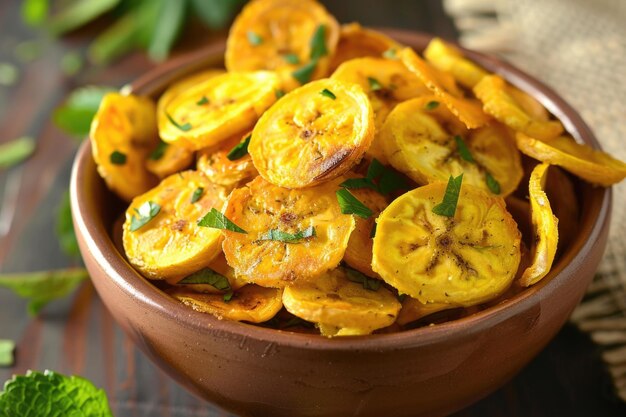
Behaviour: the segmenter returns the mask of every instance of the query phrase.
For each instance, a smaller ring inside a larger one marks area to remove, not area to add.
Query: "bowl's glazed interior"
[[[582,296],[596,269],[606,244],[612,191],[576,181],[581,213],[576,238],[569,243],[547,277],[537,285],[470,316],[436,325],[390,334],[328,339],[320,336],[294,333],[223,320],[194,311],[166,295],[135,271],[116,248],[112,238],[112,224],[125,208],[106,188],[97,173],[87,140],[77,156],[72,177],[72,208],[81,251],[99,294],[116,319],[146,353],[160,366],[190,390],[221,406],[244,415],[296,416],[399,415],[445,415],[482,398],[508,380],[535,356],[557,332]],[[598,147],[593,134],[574,110],[547,87],[506,63],[471,51],[465,51],[468,56],[490,71],[501,74],[510,82],[534,96],[556,116],[576,139]],[[203,68],[221,66],[225,44],[217,43],[204,50],[168,63],[143,76],[125,89],[136,94],[156,97],[173,81]],[[421,52],[431,37],[411,32],[388,30],[387,34]]]

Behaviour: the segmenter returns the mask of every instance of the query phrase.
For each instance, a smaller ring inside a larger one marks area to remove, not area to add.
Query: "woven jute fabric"
[[[454,18],[461,33],[461,43],[470,48],[498,53],[517,66],[550,86],[571,104],[591,127],[604,150],[621,160],[626,161],[626,0],[445,0],[445,8]],[[605,348],[603,356],[613,377],[618,395],[626,401],[626,181],[613,187],[614,202],[608,246],[596,277],[584,301],[575,311],[571,318],[582,330],[590,333],[593,340]]]

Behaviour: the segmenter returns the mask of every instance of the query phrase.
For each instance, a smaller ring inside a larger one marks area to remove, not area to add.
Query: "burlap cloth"
[[[622,161],[626,161],[626,0],[444,0],[445,9],[454,19],[461,33],[461,43],[466,47],[500,54],[517,66],[551,86],[573,106],[590,126],[604,149]],[[608,246],[596,277],[585,298],[570,319],[591,336],[593,340],[604,348],[603,357],[613,378],[617,394],[626,402],[626,209],[626,180],[614,187],[614,207]]]

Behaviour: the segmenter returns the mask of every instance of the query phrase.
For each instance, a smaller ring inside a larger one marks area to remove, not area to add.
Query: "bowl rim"
[[[581,229],[588,233],[576,240],[579,244],[565,252],[544,280],[497,304],[465,317],[431,326],[426,326],[394,333],[328,338],[319,335],[305,334],[273,329],[247,323],[218,319],[212,315],[195,311],[167,295],[134,270],[114,245],[104,222],[85,216],[89,211],[89,203],[80,198],[93,175],[84,175],[89,171],[97,177],[95,164],[91,156],[91,143],[86,139],[77,153],[72,171],[70,188],[72,210],[76,229],[88,250],[106,276],[120,289],[155,313],[200,333],[207,333],[232,338],[248,338],[294,348],[321,351],[375,351],[410,348],[420,345],[431,345],[446,340],[468,336],[494,326],[532,307],[559,289],[574,274],[601,236],[603,230],[609,225],[612,202],[612,188],[596,189],[592,192],[599,194],[590,207],[586,216],[581,216]],[[466,55],[491,71],[499,74],[519,88],[530,93],[560,119],[572,136],[599,149],[599,144],[593,133],[576,111],[549,87],[508,63],[496,57],[461,48]],[[176,79],[183,73],[207,68],[207,62],[220,62],[223,56],[224,46],[223,40],[219,40],[204,49],[181,56],[157,67],[123,88],[123,92],[147,93],[164,84],[164,78]],[[381,30],[402,43],[415,47],[417,43],[424,44],[434,36],[416,31],[382,28]]]

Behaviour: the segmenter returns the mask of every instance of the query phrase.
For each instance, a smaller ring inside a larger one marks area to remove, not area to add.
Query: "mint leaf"
[[[66,190],[62,198],[57,211],[55,230],[59,243],[63,252],[72,257],[80,257],[80,253],[73,225],[70,201],[68,189]]]
[[[176,283],[179,285],[185,284],[186,285],[193,284],[207,284],[212,286],[219,290],[226,291],[230,291],[231,289],[230,283],[226,277],[209,268],[204,268],[194,273],[189,275]]]
[[[488,187],[491,192],[497,195],[501,193],[501,188],[499,182],[488,172],[486,172],[486,183]]]
[[[190,201],[192,204],[196,202],[201,198],[204,193],[204,189],[203,187],[199,187],[195,189],[190,200]]]
[[[312,237],[316,237],[316,232],[314,226],[310,226],[305,229],[297,232],[293,234],[281,231],[277,229],[272,229],[260,236],[258,240],[271,240],[284,242],[289,243],[298,243],[302,240]]]
[[[471,154],[470,150],[469,149],[461,137],[455,134],[454,139],[456,143],[459,154],[463,160],[474,163],[475,161]]]
[[[370,164],[365,178],[351,178],[341,183],[340,186],[347,189],[369,188],[378,192],[383,195],[389,194],[395,191],[408,189],[409,186],[404,177],[391,168],[385,166],[377,160],[373,159]]]
[[[366,176],[368,179],[373,180],[379,178],[383,173],[385,169],[385,166],[376,159],[374,157],[370,163]]]
[[[432,212],[436,214],[448,217],[454,217],[455,214],[459,196],[463,178],[463,174],[461,174],[455,178],[450,175],[443,199],[441,203],[433,207]]]
[[[66,296],[70,293],[83,281],[88,278],[88,274],[86,270],[82,268],[72,268],[57,270],[26,273],[0,274],[0,286],[12,290],[19,296],[29,300],[28,311],[30,315],[36,315],[49,302]]]
[[[14,358],[15,342],[11,340],[5,339],[0,339],[0,367],[12,366],[14,362]],[[0,408],[0,412],[2,411]]]
[[[317,64],[317,60],[315,59],[297,69],[292,72],[292,76],[301,84],[305,84],[310,81]]]
[[[230,161],[234,161],[239,159],[243,157],[248,154],[248,149],[249,143],[251,139],[251,133],[246,138],[235,146],[230,151],[227,155],[227,157]]]
[[[0,168],[7,168],[18,164],[28,158],[32,154],[35,149],[35,142],[33,138],[29,137],[23,137],[4,143],[0,145]]]
[[[53,114],[53,121],[56,126],[66,133],[78,137],[86,137],[89,133],[92,119],[96,114],[102,99],[105,95],[113,90],[109,87],[95,86],[87,86],[75,90],[71,92],[64,104],[56,109]]]
[[[220,212],[214,208],[211,209],[204,217],[199,220],[197,224],[202,227],[207,227],[231,231],[239,233],[248,234],[245,230],[239,227]]]
[[[336,99],[336,95],[334,93],[327,89],[323,89],[320,93],[320,94],[333,100],[335,100]]]
[[[379,192],[383,195],[387,195],[393,192],[401,190],[405,190],[409,188],[409,186],[405,178],[396,171],[390,168],[386,167],[378,180],[378,184]]]
[[[4,384],[4,391],[0,392],[0,417],[7,417],[21,416],[36,417],[65,416],[80,417],[84,416],[95,417],[113,417],[104,391],[95,387],[90,381],[76,376],[69,377],[47,370],[43,372],[28,371],[25,375],[16,375]]]
[[[151,201],[147,201],[140,206],[139,209],[135,209],[137,216],[133,215],[131,219],[130,231],[135,231],[139,229],[152,220],[160,212],[161,206]]]
[[[375,278],[371,278],[360,272],[356,270],[349,268],[344,268],[347,274],[347,278],[352,282],[361,283],[366,290],[377,291],[381,285],[381,281]]]
[[[342,188],[342,189],[336,191],[336,195],[342,214],[353,214],[366,219],[373,215],[373,211],[366,206],[351,193],[346,189]]]

